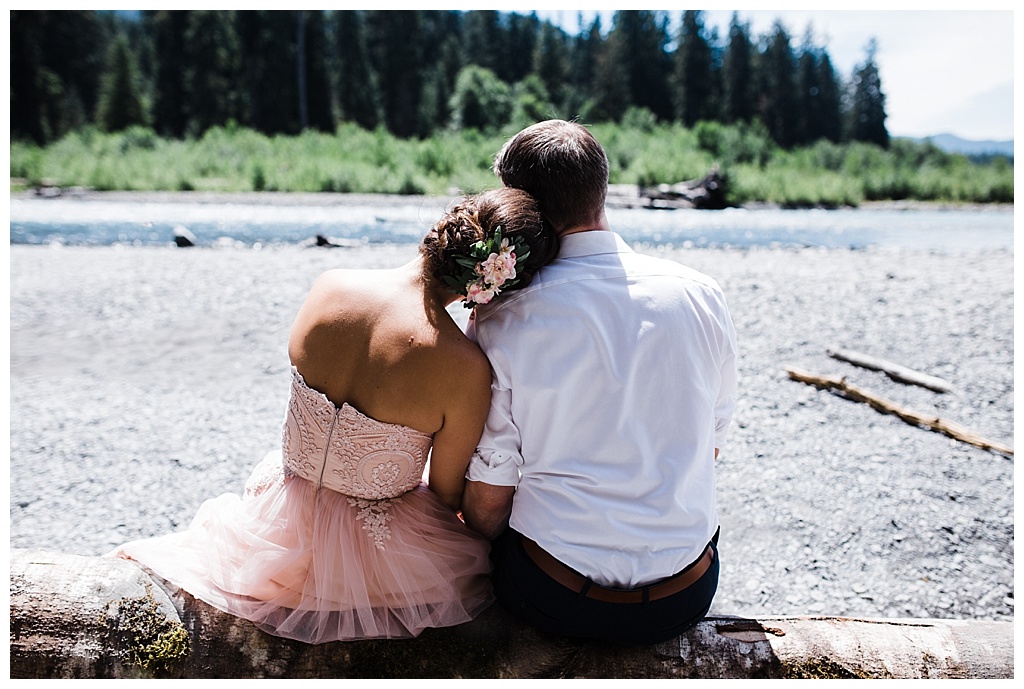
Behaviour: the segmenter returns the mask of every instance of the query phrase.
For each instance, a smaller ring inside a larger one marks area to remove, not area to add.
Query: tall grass
[[[13,141],[9,152],[12,188],[47,184],[109,190],[284,191],[407,194],[473,193],[497,185],[491,170],[494,155],[514,129],[484,135],[476,130],[444,131],[424,140],[395,138],[382,129],[370,131],[344,123],[332,134],[309,131],[297,136],[269,136],[234,126],[213,128],[197,139],[168,140],[138,126],[115,134],[84,128],[44,148]],[[611,183],[644,186],[698,179],[717,167],[727,181],[729,200],[735,204],[765,202],[789,206],[855,206],[865,201],[906,199],[976,203],[1013,203],[1013,163],[1001,157],[980,165],[962,156],[944,153],[931,145],[898,140],[887,150],[861,143],[839,144],[825,142],[786,152],[773,145],[762,127],[701,122],[695,128],[660,124],[639,112],[627,114],[625,125],[599,124],[591,128],[609,156]]]

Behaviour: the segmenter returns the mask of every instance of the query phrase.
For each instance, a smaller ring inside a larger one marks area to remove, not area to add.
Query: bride
[[[479,439],[489,409],[490,371],[486,357],[455,323],[445,307],[461,298],[469,308],[527,285],[538,268],[555,258],[559,240],[542,219],[533,198],[523,191],[503,188],[465,199],[451,208],[423,239],[416,259],[393,270],[329,270],[316,281],[296,318],[290,336],[291,386],[281,448],[264,457],[246,483],[244,495],[225,494],[204,502],[187,530],[122,545],[111,554],[134,560],[206,603],[251,621],[271,634],[307,642],[417,636],[426,627],[450,626],[470,620],[492,602],[488,541],[466,527],[459,516],[466,467]]]

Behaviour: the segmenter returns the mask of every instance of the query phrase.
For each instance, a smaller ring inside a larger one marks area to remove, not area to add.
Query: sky
[[[890,136],[923,137],[948,133],[970,140],[1012,140],[1014,132],[1014,12],[992,4],[993,9],[973,10],[777,10],[771,9],[737,10],[741,21],[749,22],[753,37],[769,31],[777,19],[787,28],[794,48],[800,47],[808,25],[812,27],[815,45],[824,46],[841,77],[848,79],[856,65],[865,59],[865,48],[872,37],[879,43],[876,57],[886,98],[887,126]],[[605,32],[610,28],[615,9],[556,9],[536,11],[539,17],[553,21],[575,36],[578,32],[578,15],[582,12],[587,27],[598,12]],[[720,36],[726,37],[733,9],[705,10],[705,27],[718,26]],[[682,9],[670,11],[674,29],[677,25]]]

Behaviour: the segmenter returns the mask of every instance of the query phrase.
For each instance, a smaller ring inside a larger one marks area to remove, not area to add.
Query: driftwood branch
[[[517,623],[496,604],[471,623],[451,628],[427,630],[417,639],[337,642],[314,646],[267,635],[249,623],[216,610],[150,575],[131,561],[30,550],[11,549],[10,666],[11,678],[622,678],[1013,678],[1014,668],[1012,621],[908,619],[857,619],[838,617],[768,617],[755,619],[714,615],[679,637],[650,647],[621,648],[542,635]]]
[[[922,426],[944,434],[952,438],[984,449],[996,451],[1010,457],[1014,455],[1011,447],[987,440],[959,424],[936,417],[905,409],[893,402],[880,397],[846,382],[845,378],[817,375],[792,367],[784,367],[791,379],[824,389],[837,391],[849,399],[867,404],[879,412],[895,415],[911,425]]]
[[[916,385],[941,393],[949,392],[953,388],[950,383],[940,378],[919,372],[897,364],[859,352],[837,348],[826,350],[829,356],[869,370],[881,371],[893,380],[902,383]]]

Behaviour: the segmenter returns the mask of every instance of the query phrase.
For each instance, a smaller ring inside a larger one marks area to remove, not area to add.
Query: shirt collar
[[[560,249],[557,255],[559,259],[614,253],[629,253],[633,251],[615,231],[593,230],[568,235],[560,238]]]

